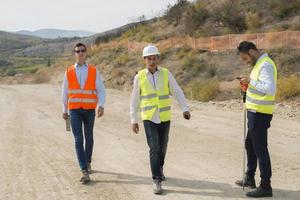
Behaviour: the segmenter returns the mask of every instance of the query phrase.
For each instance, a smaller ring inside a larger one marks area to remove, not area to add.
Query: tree
[[[190,3],[186,0],[177,0],[176,4],[172,6],[172,5],[169,4],[165,14],[166,20],[170,23],[176,23],[173,25],[177,26],[179,23],[180,19],[181,19],[184,12],[186,8],[189,4]]]
[[[51,66],[51,62],[50,57],[48,57],[47,62],[47,66],[50,67]]]
[[[207,19],[209,18],[209,14],[205,6],[205,4],[199,1],[199,2],[192,4],[190,4],[186,11],[183,15],[183,19],[182,19],[185,29],[184,29],[187,34],[193,34],[193,32],[197,30],[201,24],[204,24],[206,20]]]
[[[236,33],[243,32],[246,28],[245,19],[245,15],[238,0],[226,0],[221,3],[216,5],[218,6],[214,8],[214,9],[211,15],[214,20],[219,24],[225,27],[227,27],[234,31]]]

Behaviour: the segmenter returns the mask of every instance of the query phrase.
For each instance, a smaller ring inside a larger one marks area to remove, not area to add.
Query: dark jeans
[[[247,175],[254,178],[257,166],[257,161],[258,161],[261,174],[261,179],[262,183],[269,183],[272,175],[271,167],[271,163],[268,148],[268,128],[270,127],[270,123],[272,119],[272,115],[268,114],[258,113],[254,113],[249,111],[247,112],[248,124],[248,131],[246,141],[247,156],[248,160],[247,167]]]
[[[95,110],[93,109],[89,110],[81,109],[72,109],[74,110],[70,110],[70,119],[73,135],[74,135],[76,152],[78,160],[81,170],[87,170],[87,163],[91,162],[92,153],[93,149],[93,131],[95,115]],[[84,143],[84,139],[85,137],[85,149],[83,144]],[[84,124],[84,131],[82,128]],[[83,131],[84,133],[84,137],[83,136]]]
[[[144,126],[148,145],[150,149],[149,152],[150,162],[153,180],[161,180],[162,175],[162,171],[167,150],[167,146],[169,137],[170,121],[166,122],[163,122],[159,124],[156,124],[148,120],[146,120],[142,122],[144,122]]]

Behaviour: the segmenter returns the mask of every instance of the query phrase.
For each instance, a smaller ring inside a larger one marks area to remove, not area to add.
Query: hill
[[[42,42],[43,41],[41,38],[30,36],[16,34],[2,31],[0,31],[0,50],[1,54],[6,52],[10,52],[14,50],[24,49],[24,48],[38,44]]]
[[[26,35],[34,36],[47,39],[65,38],[80,37],[87,37],[92,35],[95,34],[95,33],[87,31],[71,30],[53,29],[41,29],[34,31],[30,31],[24,30],[16,32],[16,33]]]

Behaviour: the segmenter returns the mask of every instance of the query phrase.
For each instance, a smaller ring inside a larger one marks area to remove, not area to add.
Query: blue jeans
[[[261,183],[269,183],[272,175],[271,164],[270,157],[268,149],[268,131],[272,119],[272,115],[268,114],[259,113],[255,113],[248,111],[247,115],[248,121],[248,131],[246,140],[247,158],[248,161],[247,166],[247,175],[251,178],[255,176],[257,165],[257,160],[259,165],[261,175]]]
[[[87,163],[91,163],[92,154],[94,141],[93,140],[93,131],[95,116],[95,109],[86,110],[84,109],[72,109],[74,110],[70,110],[70,119],[73,135],[74,135],[76,152],[79,164],[81,170],[87,170]],[[84,139],[85,137],[85,149],[83,144],[84,143]],[[83,130],[83,124],[84,126],[84,131]]]
[[[167,150],[167,146],[169,137],[170,121],[159,123],[161,124],[156,124],[151,121],[147,120],[143,121],[146,134],[147,142],[150,150],[149,151],[150,163],[152,175],[153,180],[161,180],[162,176],[162,171],[164,164],[166,154]]]

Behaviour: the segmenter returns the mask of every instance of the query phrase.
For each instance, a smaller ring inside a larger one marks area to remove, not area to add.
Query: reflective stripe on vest
[[[274,112],[275,102],[275,96],[273,95],[269,95],[259,91],[253,86],[250,84],[247,91],[246,104],[246,108],[251,110],[255,110],[255,111],[260,113],[271,114]],[[274,71],[273,75],[275,80],[275,85],[277,81],[277,71],[275,63],[268,57],[267,56],[262,58],[258,61],[253,68],[250,76],[251,80],[253,80],[258,81],[259,76],[262,65],[266,62],[270,63],[273,67]]]
[[[68,90],[68,109],[72,110],[73,109],[80,109],[78,108],[87,109],[95,109],[97,105],[98,99],[96,89],[96,67],[95,67],[91,65],[88,66],[88,73],[86,81],[84,86],[82,89],[77,79],[75,66],[73,65],[67,69],[67,78],[69,87]]]
[[[271,101],[261,100],[256,100],[248,96],[247,95],[246,100],[249,101],[251,103],[261,105],[274,105],[275,101]]]
[[[146,106],[148,107],[143,107],[139,110],[144,111],[150,110],[154,108],[157,108],[157,106]],[[168,107],[164,107],[159,109],[161,113],[162,112],[171,110],[171,106],[166,106]]]
[[[151,95],[141,96],[140,95],[140,100],[147,99],[149,99],[157,97],[157,94],[149,94]],[[160,99],[168,99],[171,97],[168,95],[163,95],[158,97]]]
[[[72,98],[67,101],[71,102],[75,103],[73,102],[82,103],[80,102],[87,103],[96,103],[97,101],[97,99],[86,99],[76,98]]]
[[[139,71],[138,75],[140,90],[141,88],[140,101],[140,106],[141,116],[143,120],[150,120],[152,119],[154,114],[157,109],[159,110],[159,115],[160,119],[162,122],[169,121],[171,118],[171,101],[169,93],[170,93],[169,89],[168,80],[169,73],[167,69],[163,68],[160,68],[157,82],[157,86],[156,90],[155,90],[150,82],[147,77],[147,71],[146,69]]]
[[[266,94],[252,88],[250,88],[249,87],[248,92],[250,92],[254,94],[260,95],[261,96],[265,96]]]
[[[68,90],[68,94],[81,94],[79,93],[86,94],[96,94],[96,90],[83,90],[79,89],[81,90]]]

